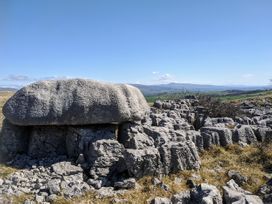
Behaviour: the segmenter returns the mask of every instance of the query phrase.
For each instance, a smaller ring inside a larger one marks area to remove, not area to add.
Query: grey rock
[[[226,204],[239,203],[243,203],[248,204],[252,203],[257,204],[263,204],[263,201],[257,196],[252,194],[251,192],[243,190],[244,189],[240,188],[238,184],[236,184],[234,180],[230,180],[225,187],[224,185],[223,188],[223,195],[224,201]]]
[[[61,180],[57,179],[53,179],[49,181],[48,182],[48,186],[49,192],[50,194],[54,194],[59,195],[61,192],[60,184]]]
[[[126,179],[122,181],[115,182],[114,185],[115,189],[132,189],[136,188],[136,184],[137,184],[136,180],[133,178],[129,178],[131,179]]]
[[[66,134],[66,130],[64,127],[52,126],[43,126],[39,127],[33,127],[30,136],[29,144],[28,149],[28,154],[32,157],[40,158],[45,157],[49,157],[49,155],[62,155],[66,154],[65,141]]]
[[[155,177],[152,177],[152,181],[151,179],[152,184],[156,186],[157,185],[161,184],[162,182],[159,178]]]
[[[96,189],[100,189],[102,186],[102,180],[88,179],[87,181],[87,185],[88,184]]]
[[[45,201],[45,200],[44,196],[35,195],[37,196],[35,196],[35,200],[37,203],[41,203]]]
[[[256,143],[257,141],[257,139],[253,130],[249,125],[238,125],[234,130],[233,138],[233,142],[239,143],[238,142],[240,141],[249,144]]]
[[[191,130],[189,131],[187,131],[186,134],[187,139],[188,139],[194,142],[195,145],[199,151],[203,150],[204,148],[204,142],[203,135],[201,135],[199,131]],[[208,146],[207,144],[206,146]]]
[[[247,177],[242,175],[238,172],[233,170],[229,170],[228,173],[229,178],[234,180],[238,185],[244,185],[247,181],[248,180]]]
[[[218,136],[220,146],[226,146],[232,144],[232,132],[228,128],[218,127],[204,127],[200,129],[201,133],[202,136],[202,134],[211,135],[211,138],[214,138],[214,141],[217,141],[216,137],[213,136],[213,134],[219,135]],[[204,141],[204,136],[203,139]],[[205,145],[205,140],[204,143]]]
[[[200,159],[196,148],[193,142],[189,141],[185,142],[170,142],[163,145],[159,148],[161,158],[162,166],[162,173],[167,174],[171,172],[176,172],[182,170],[195,169],[199,169],[200,167]]]
[[[118,141],[123,144],[125,148],[134,149],[143,149],[146,147],[150,146],[154,146],[154,142],[150,139],[148,135],[144,133],[143,127],[136,124],[130,123],[123,123],[121,127],[119,131],[120,131],[119,138],[118,136]]]
[[[167,198],[159,197],[155,197],[155,198],[151,200],[150,204],[171,204],[171,200]]]
[[[203,183],[191,191],[191,200],[195,203],[212,204],[223,204],[222,198],[220,193],[218,189],[215,186]]]
[[[256,136],[258,141],[263,142],[266,140],[269,141],[269,139],[265,139],[270,137],[268,136],[271,130],[272,133],[272,130],[270,128],[266,127],[259,127],[255,130],[255,134]],[[272,135],[271,133],[271,137],[272,139]]]
[[[183,191],[185,192],[181,192],[172,196],[171,201],[172,204],[189,204],[193,203],[191,201],[191,196],[190,191]]]
[[[142,93],[135,87],[128,85],[113,84],[103,83],[91,80],[77,79],[72,79],[68,80],[63,80],[41,81],[34,83],[19,90],[7,101],[3,108],[3,112],[6,118],[14,124],[27,126],[28,125],[73,125],[96,124],[121,123],[129,121],[139,120],[143,118],[149,107]]]
[[[111,177],[124,171],[125,171],[126,168],[123,155],[124,149],[123,145],[119,143],[115,140],[97,140],[97,141],[90,144],[88,148],[87,158],[89,163],[91,167],[90,171],[90,175],[95,179],[102,177]]]
[[[46,197],[46,202],[50,202],[51,203],[55,200],[57,199],[57,195],[53,194],[50,195]]]
[[[26,200],[25,199],[24,204],[35,204],[35,202],[30,200]],[[0,199],[0,201],[1,201],[1,200]]]
[[[16,126],[12,124],[6,119],[3,120],[2,128],[0,134],[0,161],[4,162],[9,160],[13,158],[17,154],[25,153],[27,152],[28,144],[28,128],[24,127]]]
[[[136,178],[140,178],[144,176],[154,176],[159,174],[161,166],[160,160],[160,156],[159,152],[156,148],[151,147],[141,150],[130,149],[126,149],[124,154],[125,156],[125,160],[127,168],[129,175]]]
[[[68,129],[66,137],[66,147],[68,156],[77,159],[80,154],[88,155],[88,148],[89,144],[102,139],[113,139],[113,140],[117,139],[117,126],[115,125],[96,125],[94,126],[70,126]]]
[[[52,165],[52,169],[56,174],[65,176],[66,175],[72,175],[80,173],[84,172],[83,171],[83,169],[81,167],[77,166],[71,164],[71,162],[64,162],[66,161],[62,162],[56,163]]]

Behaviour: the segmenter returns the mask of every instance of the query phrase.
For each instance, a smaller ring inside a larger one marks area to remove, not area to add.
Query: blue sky
[[[82,77],[105,81],[152,84],[175,82],[190,82],[188,83],[231,85],[235,84],[252,85],[267,85],[272,74],[272,0],[266,0],[124,0],[23,0],[1,0],[0,5],[0,85],[22,85],[35,80],[46,79]]]

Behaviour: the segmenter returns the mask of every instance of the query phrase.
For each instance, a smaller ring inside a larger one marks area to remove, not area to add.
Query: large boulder
[[[24,126],[47,125],[74,125],[97,124],[122,123],[128,121],[141,120],[149,109],[149,107],[142,93],[135,87],[128,85],[102,83],[97,81],[80,79],[71,79],[69,80],[61,80],[41,81],[25,87],[16,92],[6,103],[3,108],[3,112],[5,116],[11,123]]]

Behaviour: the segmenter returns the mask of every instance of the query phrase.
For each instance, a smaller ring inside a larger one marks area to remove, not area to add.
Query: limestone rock
[[[185,142],[170,142],[163,145],[159,148],[160,153],[161,157],[162,167],[162,171],[164,174],[168,174],[171,172],[176,172],[181,170],[196,169],[200,168],[200,161],[197,150],[193,142],[189,141]]]
[[[234,180],[230,180],[225,187],[224,185],[223,188],[223,193],[224,201],[226,204],[239,203],[246,203],[244,204],[250,203],[259,204],[263,204],[263,201],[258,196],[254,195],[250,192],[244,190],[237,185]]]
[[[67,80],[62,80],[40,81],[27,86],[19,90],[7,101],[3,108],[3,113],[8,120],[14,124],[26,126],[32,125],[73,125],[96,124],[121,123],[124,122],[138,120],[142,119],[149,108],[148,104],[139,89],[129,85],[124,85],[103,83],[91,80],[77,79],[71,79]]]
[[[52,126],[36,126],[38,127],[33,127],[31,132],[30,134],[30,138],[28,148],[28,154],[33,157],[37,157],[37,158],[53,156],[66,154],[65,142],[66,140],[66,130],[64,127]]]
[[[123,153],[124,153],[124,149],[123,145],[119,143],[115,140],[97,140],[89,145],[88,149],[87,158],[91,167],[90,171],[90,175],[95,179],[103,177],[112,177],[116,174],[123,172],[126,168],[125,165]]]
[[[160,160],[160,156],[159,152],[156,148],[150,147],[142,150],[128,149],[125,150],[125,160],[128,172],[131,176],[136,178],[140,178],[147,175],[152,176],[159,174],[161,166]]]
[[[239,125],[235,128],[233,136],[233,142],[239,143],[237,142],[243,142],[249,144],[256,143],[257,141],[257,139],[253,130],[249,125]]]
[[[209,142],[205,142],[207,135],[210,135],[209,140],[212,141],[218,142],[221,146],[226,146],[230,144],[232,144],[232,133],[230,129],[221,127],[204,127],[200,129],[201,133],[201,134],[205,135],[203,136],[204,144],[207,143],[211,143]],[[206,146],[205,144],[204,146]]]
[[[4,119],[3,124],[0,135],[0,161],[6,161],[12,159],[16,154],[25,153],[26,153],[28,146],[28,132],[29,132],[28,128],[24,127],[16,126],[12,124],[6,119]]]

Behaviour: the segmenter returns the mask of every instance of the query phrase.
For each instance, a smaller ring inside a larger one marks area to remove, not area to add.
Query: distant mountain
[[[200,84],[180,83],[169,83],[169,84],[149,85],[136,84],[132,84],[132,85],[137,87],[142,91],[144,95],[153,95],[163,93],[185,92],[207,92],[220,91],[237,90],[241,91],[260,90],[265,90],[272,89],[272,86],[229,86],[209,85]]]
[[[1,92],[6,91],[14,92],[18,90],[14,88],[4,87],[0,87],[0,90]]]

